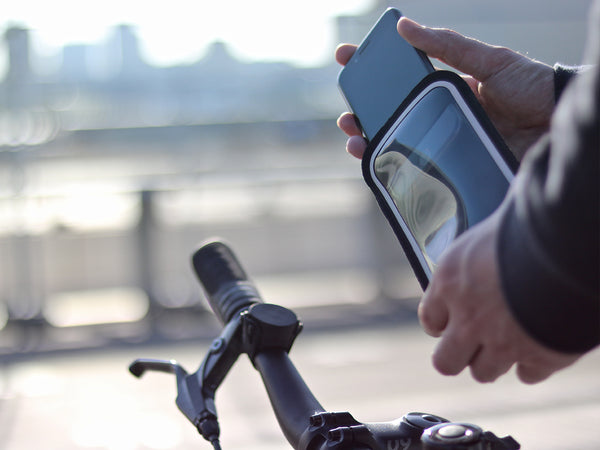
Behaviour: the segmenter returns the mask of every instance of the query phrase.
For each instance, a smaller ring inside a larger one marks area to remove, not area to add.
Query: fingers
[[[548,367],[542,367],[520,363],[517,366],[517,375],[520,380],[524,383],[529,384],[534,384],[542,381],[548,378],[556,369],[551,369]]]
[[[480,97],[479,88],[480,84],[478,80],[477,80],[471,76],[467,75],[461,75],[462,78],[467,84],[471,90],[480,101]]]
[[[362,159],[365,150],[367,146],[367,142],[363,137],[360,129],[357,124],[353,114],[346,112],[341,115],[337,120],[337,124],[340,129],[349,136],[346,146],[347,152],[358,159]]]
[[[362,159],[367,146],[367,141],[361,136],[351,136],[348,140],[346,144],[346,148],[347,152],[358,159]]]
[[[507,64],[507,59],[514,60],[516,56],[515,52],[489,45],[471,38],[466,37],[454,31],[446,29],[437,29],[425,27],[403,16],[399,21],[397,27],[399,34],[413,46],[425,52],[428,56],[436,58],[460,71],[473,76],[480,81],[484,81],[498,71],[499,65]]]
[[[439,372],[445,375],[456,375],[469,365],[479,352],[480,348],[477,340],[472,338],[469,333],[460,328],[449,326],[434,351],[432,358],[433,365]]]
[[[339,44],[335,51],[335,58],[338,63],[342,65],[346,65],[346,64],[357,49],[357,46],[352,44]]]
[[[337,122],[337,126],[345,133],[349,136],[361,135],[361,131],[357,124],[353,114],[349,113],[350,112],[345,112],[338,118]]]
[[[574,363],[582,355],[572,354],[568,354],[558,353],[551,350],[544,350],[544,356],[520,362],[517,366],[517,376],[523,383],[530,384],[534,384],[542,381],[550,377],[553,373]]]
[[[424,294],[418,308],[418,314],[420,322],[425,332],[431,336],[436,337],[441,336],[447,325],[449,318],[448,310],[442,296],[438,295],[434,280]]]
[[[472,377],[479,382],[484,383],[488,383],[492,382],[509,371],[514,363],[514,358],[511,358],[508,354],[504,354],[496,348],[495,349],[488,346],[484,346],[474,355],[469,364]]]

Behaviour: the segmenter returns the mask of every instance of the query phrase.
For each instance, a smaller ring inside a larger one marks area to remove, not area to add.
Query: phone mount
[[[427,286],[442,255],[456,237],[493,213],[504,199],[517,168],[517,162],[465,81],[454,72],[440,70],[427,75],[410,93],[369,143],[362,159],[363,176],[400,243],[423,289]]]

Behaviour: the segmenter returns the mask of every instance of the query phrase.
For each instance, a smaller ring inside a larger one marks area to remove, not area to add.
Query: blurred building
[[[30,80],[32,75],[30,61],[30,51],[29,32],[25,28],[14,27],[7,30],[4,35],[4,39],[6,43],[8,51],[9,63],[5,81],[7,83],[21,82]]]
[[[116,28],[107,42],[94,45],[75,44],[66,46],[62,52],[62,62],[57,73],[37,74],[32,71],[30,61],[35,55],[31,54],[27,29],[10,28],[5,35],[9,50],[9,69],[0,87],[3,98],[10,101],[0,102],[0,111],[34,107],[60,115],[65,129],[110,128],[129,126],[153,126],[261,120],[274,120],[322,117],[329,117],[339,110],[340,102],[331,87],[335,82],[336,69],[333,65],[322,68],[300,69],[284,63],[244,63],[233,58],[224,43],[215,41],[202,59],[193,64],[163,68],[153,67],[145,63],[140,54],[138,40],[133,28],[123,25]],[[28,84],[28,94],[13,95],[15,86]]]
[[[28,30],[14,27],[5,33],[10,68],[0,86],[0,331],[7,319],[9,324],[0,333],[0,354],[55,347],[90,345],[89,337],[76,342],[47,339],[52,330],[77,324],[148,319],[160,329],[168,312],[182,308],[203,309],[200,289],[189,267],[188,256],[198,242],[215,234],[230,239],[253,275],[289,278],[290,274],[317,273],[322,293],[305,275],[302,288],[312,302],[324,301],[323,286],[339,301],[349,295],[331,287],[348,279],[358,268],[372,263],[367,242],[354,248],[346,242],[371,222],[368,217],[360,218],[367,196],[356,189],[361,184],[358,165],[340,151],[344,140],[333,119],[344,106],[334,83],[339,69],[333,62],[325,67],[298,68],[286,63],[244,62],[234,58],[224,42],[214,42],[201,59],[185,66],[155,67],[143,61],[134,27],[123,25],[115,28],[106,41],[93,45],[69,45],[62,49],[61,62],[54,72],[36,73]],[[33,324],[42,325],[33,344],[20,332]],[[132,331],[117,331],[117,335],[156,335],[167,331],[141,331],[137,324]],[[111,320],[98,311],[107,311],[115,301],[119,312]],[[365,291],[365,300],[375,294],[355,287],[352,296]]]
[[[375,298],[412,297],[419,291],[397,243],[364,186],[357,162],[343,153],[344,139],[334,120],[345,107],[335,83],[339,68],[333,61],[323,67],[299,68],[286,63],[244,62],[235,58],[223,42],[215,42],[200,60],[186,65],[158,68],[145,63],[134,28],[122,24],[103,42],[93,45],[71,45],[63,48],[61,62],[53,72],[37,73],[28,30],[13,27],[3,34],[10,65],[0,85],[0,354],[53,343],[45,331],[34,344],[23,344],[19,332],[7,334],[3,327],[21,330],[24,323],[46,324],[53,317],[52,329],[71,314],[74,305],[107,305],[116,298],[116,310],[125,310],[125,300],[146,300],[146,319],[181,307],[201,309],[201,296],[187,259],[198,241],[218,233],[233,242],[254,275],[270,277],[273,285],[285,285],[296,301],[317,303],[369,301]],[[339,41],[358,43],[387,6],[396,5],[407,15],[428,24],[449,26],[492,43],[503,43],[546,61],[578,62],[585,31],[585,16],[589,0],[535,0],[525,3],[513,0],[492,4],[463,0],[409,0],[376,2],[363,16],[337,18]],[[59,345],[86,345],[74,339]],[[162,333],[152,326],[141,334]]]

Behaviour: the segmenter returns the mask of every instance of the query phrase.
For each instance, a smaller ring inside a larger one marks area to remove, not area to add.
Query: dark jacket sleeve
[[[593,65],[572,79],[562,96],[554,114],[549,133],[528,152],[503,206],[501,226],[497,242],[501,282],[505,296],[514,315],[528,333],[548,347],[565,352],[584,352],[600,344],[600,182],[600,1],[595,1],[587,50],[587,58]]]
[[[566,87],[571,80],[577,74],[582,70],[582,66],[571,66],[557,63],[553,66],[554,74],[554,85],[555,101],[558,102],[564,91]]]

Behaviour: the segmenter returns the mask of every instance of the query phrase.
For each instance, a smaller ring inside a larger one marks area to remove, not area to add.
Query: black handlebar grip
[[[205,243],[194,253],[192,260],[195,272],[205,291],[210,305],[215,314],[223,325],[227,324],[234,316],[254,303],[261,303],[262,300],[256,288],[250,280],[231,249],[223,242],[217,240]]]

